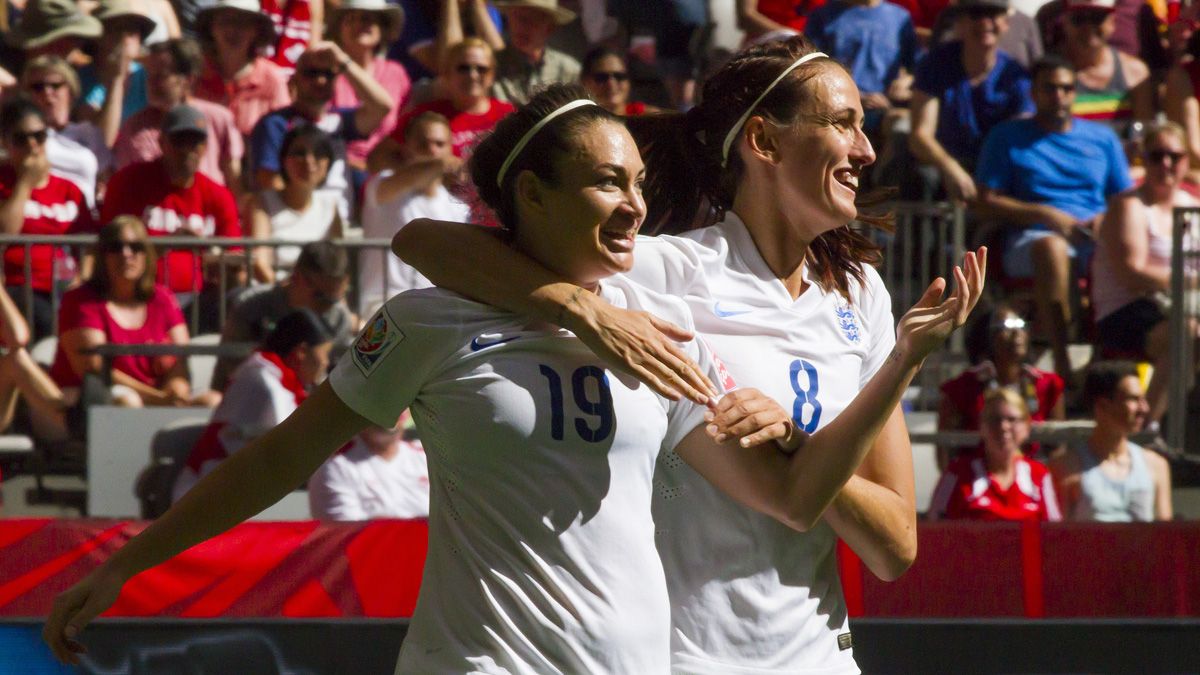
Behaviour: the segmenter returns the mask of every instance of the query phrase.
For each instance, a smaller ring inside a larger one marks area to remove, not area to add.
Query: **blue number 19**
[[[791,386],[796,395],[793,407],[793,421],[797,427],[807,433],[814,433],[819,423],[822,411],[822,406],[818,399],[819,387],[819,378],[816,368],[810,363],[802,359],[797,359],[790,365],[790,380]],[[811,410],[809,421],[804,423],[804,408],[807,403]],[[799,376],[802,370],[807,376],[807,387],[802,387]]]
[[[572,391],[575,404],[579,411],[595,420],[594,426],[585,417],[576,417],[574,421],[575,430],[582,440],[594,443],[602,442],[612,434],[615,422],[615,418],[611,388],[603,370],[595,366],[582,366],[572,373]],[[560,441],[564,439],[565,427],[564,395],[562,377],[550,366],[542,364],[538,370],[548,381],[551,411],[551,438]],[[589,397],[588,380],[594,380],[598,400],[593,400]]]

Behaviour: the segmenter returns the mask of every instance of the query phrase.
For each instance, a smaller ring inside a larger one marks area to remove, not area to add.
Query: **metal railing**
[[[950,283],[953,267],[962,263],[966,243],[964,206],[945,203],[907,202],[890,202],[886,207],[895,217],[895,230],[890,233],[871,228],[869,232],[874,241],[883,247],[883,263],[880,273],[892,297],[894,316],[899,317],[917,301],[928,285],[935,277],[942,276]]]
[[[1171,267],[1171,277],[1169,321],[1172,374],[1168,387],[1168,403],[1166,439],[1171,447],[1187,450],[1189,430],[1188,408],[1190,393],[1195,383],[1195,332],[1191,325],[1200,319],[1200,281],[1196,273],[1200,268],[1200,208],[1174,208]]]

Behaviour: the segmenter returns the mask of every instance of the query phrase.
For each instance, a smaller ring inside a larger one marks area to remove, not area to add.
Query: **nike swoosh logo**
[[[724,318],[735,316],[752,312],[752,309],[722,309],[720,301],[714,303],[713,311],[716,316]]]
[[[517,336],[486,342],[481,342],[479,338],[483,336],[478,336],[471,341],[470,346],[471,351],[475,352],[518,339],[521,336]]]

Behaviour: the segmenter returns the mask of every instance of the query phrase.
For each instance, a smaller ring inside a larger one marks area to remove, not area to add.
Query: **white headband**
[[[782,79],[799,66],[813,59],[828,56],[821,52],[813,52],[800,57],[771,82],[747,109],[729,131],[724,141],[722,149],[722,169],[728,164],[728,158],[732,143],[754,110],[763,99]]]
[[[594,101],[587,99],[578,99],[567,103],[552,112],[540,120],[528,131],[522,137],[510,152],[501,166],[497,178],[497,185],[502,188],[504,178],[510,166],[520,154],[524,148],[541,129],[557,117],[577,108],[589,105],[597,105]]]

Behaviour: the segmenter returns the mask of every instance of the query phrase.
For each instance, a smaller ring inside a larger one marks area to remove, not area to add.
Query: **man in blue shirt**
[[[1070,316],[1069,287],[1075,275],[1085,270],[1092,251],[1094,227],[1103,216],[1109,197],[1132,187],[1128,166],[1120,141],[1108,126],[1072,117],[1071,109],[1075,99],[1076,76],[1070,64],[1052,55],[1039,60],[1033,67],[1033,97],[1036,108],[1034,118],[1010,121],[996,126],[986,139],[975,176],[981,192],[977,206],[980,213],[1011,227],[1002,260],[1007,277],[1033,278],[1037,310],[1043,331],[1049,331],[1056,372],[1065,377],[1070,375],[1066,346]]]

